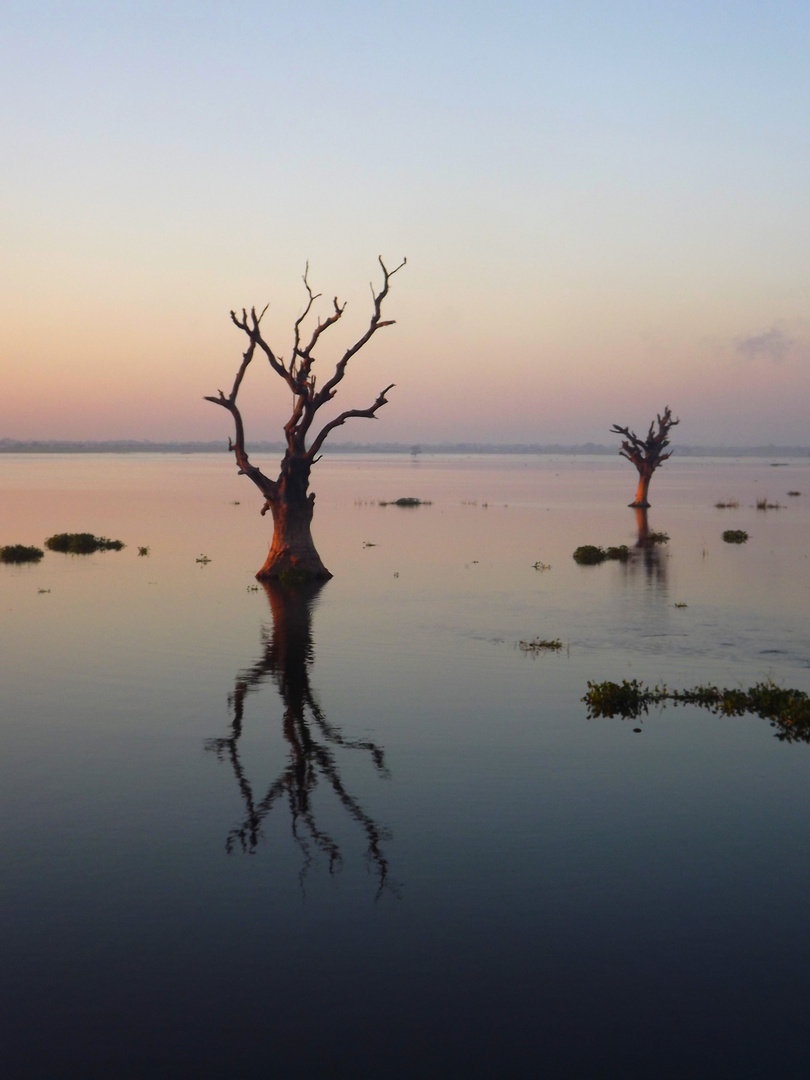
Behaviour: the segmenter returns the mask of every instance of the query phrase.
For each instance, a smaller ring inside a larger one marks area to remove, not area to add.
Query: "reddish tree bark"
[[[647,498],[650,480],[655,470],[671,456],[671,452],[663,452],[669,444],[668,432],[679,423],[679,419],[672,419],[670,408],[666,407],[663,414],[657,414],[657,430],[655,420],[651,423],[647,436],[643,439],[627,428],[614,424],[610,431],[625,436],[619,453],[634,464],[639,474],[639,481],[634,500],[629,506],[646,508],[650,505]]]
[[[305,322],[320,294],[313,293],[308,281],[308,266],[303,278],[308,298],[304,311],[295,322],[292,353],[289,362],[275,352],[262,336],[261,322],[267,308],[257,314],[256,308],[230,313],[233,323],[246,334],[249,341],[230,394],[222,392],[205,399],[226,408],[233,416],[235,435],[228,445],[235,457],[240,474],[248,476],[266,499],[261,514],[271,511],[274,527],[272,543],[266,560],[256,576],[265,580],[280,578],[325,580],[332,576],[322,562],[313,542],[311,531],[315,495],[309,492],[310,473],[325,440],[335,428],[356,417],[375,418],[393,384],[385,388],[369,408],[347,410],[325,424],[312,436],[311,429],[318,411],[334,398],[349,362],[369,341],[379,329],[393,324],[395,320],[382,320],[381,310],[393,276],[406,262],[389,271],[380,257],[384,283],[376,293],[372,287],[373,309],[366,331],[344,351],[327,381],[317,390],[313,366],[316,359],[314,351],[323,333],[340,320],[347,306],[334,298],[332,314],[321,323],[320,317],[306,342],[302,335]],[[252,464],[246,451],[244,425],[237,401],[243,378],[257,351],[265,357],[271,368],[287,385],[293,396],[292,414],[284,427],[286,446],[278,477],[274,480]]]

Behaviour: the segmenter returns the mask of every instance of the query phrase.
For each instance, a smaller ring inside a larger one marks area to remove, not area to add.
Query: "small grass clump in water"
[[[430,501],[424,500],[414,497],[403,497],[391,502],[383,501],[382,500],[378,502],[378,506],[385,506],[392,505],[402,507],[414,507],[426,505],[432,505]]]
[[[746,542],[750,538],[747,532],[743,530],[727,530],[723,532],[722,537],[723,541],[730,544],[741,544]]]
[[[715,503],[715,508],[739,508],[739,500],[733,499],[734,500],[719,501]]]
[[[17,564],[22,563],[37,562],[44,557],[44,552],[40,549],[34,546],[29,546],[18,544],[0,547],[0,562]]]
[[[104,537],[96,537],[90,533],[63,533],[53,535],[45,540],[46,547],[53,551],[72,554],[87,554],[102,550],[121,550],[125,545],[121,540],[111,540]]]
[[[541,639],[537,638],[530,642],[524,641],[519,642],[519,648],[524,652],[559,651],[563,649],[563,642],[559,639]]]
[[[802,493],[798,491],[790,491],[786,494],[791,497],[799,497]]]
[[[778,509],[783,508],[779,502],[773,503],[768,502],[767,498],[766,498],[756,500],[756,509],[764,511],[770,509]]]
[[[649,545],[663,545],[668,543],[670,539],[669,534],[659,531],[650,530],[646,538]]]
[[[613,546],[606,549],[592,545],[584,545],[579,547],[574,551],[573,558],[579,565],[596,565],[608,560],[627,561],[631,555],[627,545]]]
[[[146,557],[150,555],[150,550],[149,546],[138,546],[138,557]]]

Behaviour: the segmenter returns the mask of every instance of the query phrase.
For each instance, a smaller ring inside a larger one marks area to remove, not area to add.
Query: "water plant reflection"
[[[340,869],[343,861],[337,839],[316,820],[313,795],[320,784],[329,787],[346,813],[363,830],[366,846],[366,858],[377,879],[377,897],[390,882],[388,861],[382,846],[390,835],[346,788],[336,761],[335,748],[366,752],[379,776],[389,777],[382,748],[370,741],[345,738],[340,729],[329,723],[310,684],[310,671],[314,658],[311,629],[312,612],[323,583],[314,581],[293,588],[271,580],[261,584],[267,595],[272,615],[272,629],[263,631],[263,653],[253,665],[239,672],[228,700],[231,714],[229,735],[207,741],[206,748],[231,765],[244,807],[244,819],[226,837],[226,851],[254,852],[261,838],[263,823],[277,802],[286,801],[290,814],[292,836],[303,857],[302,879],[319,852],[327,858],[330,874]],[[259,798],[254,791],[240,753],[246,698],[270,679],[274,683],[283,704],[282,732],[289,749],[287,764]]]

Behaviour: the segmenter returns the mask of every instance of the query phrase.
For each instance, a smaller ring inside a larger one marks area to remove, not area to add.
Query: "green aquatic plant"
[[[0,562],[14,564],[36,562],[43,558],[44,552],[37,547],[18,544],[0,547]]]
[[[551,569],[551,564],[546,564],[541,561],[537,561],[533,566],[533,568],[541,572],[544,572]]]
[[[584,545],[577,548],[573,554],[574,560],[581,565],[597,565],[607,560],[626,561],[630,558],[630,551],[627,545],[611,546],[606,549],[593,545]]]
[[[773,503],[768,502],[767,498],[768,497],[756,500],[756,509],[763,511],[770,509],[778,509],[783,508],[779,502]]]
[[[582,700],[587,705],[589,718],[621,716],[625,718],[635,719],[648,713],[650,705],[692,705],[707,709],[714,714],[728,716],[756,715],[768,721],[776,729],[776,737],[782,741],[793,742],[810,742],[810,696],[804,691],[780,687],[771,680],[756,684],[746,690],[738,688],[720,688],[711,685],[671,691],[664,685],[645,688],[644,683],[634,679],[616,683],[608,681],[600,683],[588,682],[588,690]]]
[[[392,505],[402,507],[415,507],[428,505],[432,505],[431,501],[421,499],[414,497],[403,497],[393,501],[378,501],[379,506],[385,506]]]
[[[626,562],[630,557],[630,551],[627,545],[621,545],[608,547],[605,552],[607,560],[612,560]]]
[[[739,500],[733,499],[734,500],[719,501],[715,503],[715,508],[739,508]]]
[[[573,557],[576,562],[581,565],[596,565],[606,560],[607,556],[603,548],[592,545],[583,545],[574,550]]]
[[[635,718],[648,711],[649,705],[660,699],[656,696],[658,689],[645,691],[643,683],[635,679],[629,680],[624,679],[620,684],[609,681],[598,683],[588,681],[588,691],[582,700],[588,705],[588,718],[605,717],[612,718],[618,715],[627,718]]]
[[[663,545],[668,543],[670,539],[669,534],[659,531],[650,530],[647,535],[646,540],[648,545]]]
[[[115,550],[120,551],[125,545],[121,540],[113,540],[103,537],[97,537],[90,533],[62,533],[46,538],[45,545],[50,550],[62,553],[77,554],[87,554],[99,551]]]
[[[138,557],[146,557],[150,555],[150,550],[149,546],[138,546]]]
[[[535,653],[545,651],[561,651],[564,645],[560,639],[541,639],[537,638],[530,642],[520,641],[518,644],[521,651]]]
[[[733,544],[741,544],[746,542],[749,538],[749,534],[743,530],[727,530],[722,533],[722,538],[726,543]]]

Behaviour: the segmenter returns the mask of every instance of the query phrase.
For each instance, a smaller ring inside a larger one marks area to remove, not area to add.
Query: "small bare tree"
[[[651,423],[646,438],[642,439],[628,428],[613,424],[611,432],[625,436],[619,453],[634,464],[639,474],[639,481],[634,501],[629,505],[633,507],[646,507],[650,505],[647,498],[650,480],[655,470],[671,456],[671,452],[664,453],[665,448],[669,445],[669,431],[679,423],[679,419],[673,419],[669,407],[665,407],[663,415],[657,414],[657,431],[655,420]]]
[[[354,417],[375,418],[393,384],[382,390],[370,408],[346,410],[326,423],[311,438],[311,429],[318,411],[334,398],[350,360],[364,347],[379,329],[393,324],[395,320],[382,320],[381,311],[392,277],[406,262],[389,271],[380,257],[383,279],[379,292],[372,289],[372,312],[367,330],[341,355],[327,381],[317,390],[313,366],[316,359],[314,352],[324,332],[340,320],[346,309],[346,304],[333,299],[333,311],[322,323],[319,317],[307,341],[303,336],[305,322],[320,294],[313,293],[308,281],[308,264],[303,279],[308,298],[303,312],[294,323],[292,354],[288,362],[274,351],[263,337],[260,323],[268,307],[257,314],[256,308],[230,313],[233,323],[246,334],[249,342],[230,393],[204,398],[229,410],[234,420],[235,436],[228,446],[234,454],[240,475],[247,475],[266,499],[261,514],[271,511],[274,527],[272,543],[266,560],[256,576],[260,579],[274,579],[292,574],[294,578],[324,580],[332,576],[322,562],[312,540],[311,527],[315,495],[308,492],[310,472],[328,435],[337,427]],[[246,449],[244,427],[237,400],[242,381],[257,349],[264,355],[273,371],[286,383],[293,395],[292,413],[284,428],[286,447],[277,479],[270,478],[250,462]]]

